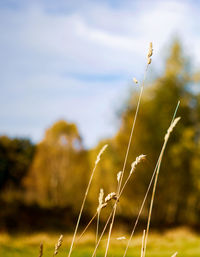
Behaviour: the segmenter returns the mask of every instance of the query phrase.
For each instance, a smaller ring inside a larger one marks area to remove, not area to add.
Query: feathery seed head
[[[136,84],[138,84],[138,80],[135,78],[133,78],[133,82]]]
[[[142,244],[141,251],[141,257],[145,256],[144,255],[144,250],[145,238],[146,232],[147,231],[143,230]]]
[[[100,160],[100,158],[103,153],[108,146],[108,144],[107,144],[103,146],[100,151],[98,155],[97,156],[95,163],[97,165]]]
[[[57,255],[58,251],[62,244],[63,240],[63,235],[61,235],[58,240],[58,241],[55,246],[54,256]]]
[[[182,118],[178,117],[176,118],[175,118],[173,122],[171,124],[167,131],[166,136],[165,134],[164,140],[167,141],[170,135],[174,128],[177,124],[178,122],[178,121]]]
[[[43,243],[40,244],[39,253],[39,257],[42,257],[43,255]]]
[[[131,165],[130,175],[133,173],[136,167],[139,163],[145,159],[146,155],[141,154],[140,156],[136,157],[136,159]]]
[[[151,64],[152,59],[148,57],[147,62],[148,65]]]
[[[105,203],[106,203],[112,200],[112,199],[116,200],[117,198],[117,196],[115,192],[113,192],[109,194],[105,197]]]
[[[98,201],[99,199],[99,205],[102,205],[103,203],[104,190],[101,188],[100,191]]]
[[[120,178],[121,180],[122,171],[119,171],[117,175],[117,180],[119,184]]]
[[[106,206],[103,206],[103,199],[104,195],[104,191],[101,187],[100,191],[98,201],[99,199],[99,204],[97,208],[97,212],[98,212],[104,207]]]
[[[149,45],[149,50],[147,56],[149,59],[153,54],[153,45],[151,41]]]
[[[125,236],[121,236],[123,237],[119,237],[115,239],[120,241],[122,240],[125,240],[127,238]]]
[[[151,64],[152,59],[150,58],[153,54],[153,46],[152,42],[150,42],[149,47],[148,53],[147,56],[147,63],[148,65]]]

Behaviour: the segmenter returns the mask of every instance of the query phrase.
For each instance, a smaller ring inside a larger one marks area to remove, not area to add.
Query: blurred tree
[[[188,60],[184,56],[179,42],[175,41],[172,46],[170,54],[166,61],[165,70],[162,76],[156,79],[152,86],[145,88],[145,92],[143,96],[141,107],[135,129],[126,168],[126,175],[128,174],[131,164],[135,159],[135,157],[143,153],[147,155],[147,161],[139,167],[128,185],[120,202],[120,215],[127,217],[131,215],[137,215],[139,206],[142,201],[155,165],[158,158],[165,134],[168,128],[178,100],[181,101],[177,116],[181,116],[181,120],[170,138],[164,157],[159,178],[158,188],[153,211],[153,219],[154,223],[161,224],[164,222],[168,224],[188,223],[193,224],[198,223],[199,204],[197,209],[197,201],[200,190],[200,160],[199,155],[200,135],[199,131],[200,111],[199,103],[200,95],[192,93],[191,86],[193,83],[197,83],[197,77],[192,74]],[[102,173],[108,175],[109,179],[108,185],[112,185],[112,191],[116,186],[110,181],[116,181],[116,174],[122,168],[137,102],[138,97],[137,93],[133,93],[130,98],[126,107],[121,116],[121,125],[119,130],[115,137],[110,142],[109,152],[105,157],[106,159],[101,164]],[[142,216],[145,218],[148,211],[148,204],[146,206]],[[104,178],[102,185],[107,186]]]
[[[32,160],[34,153],[34,145],[27,139],[15,138],[11,139],[6,136],[1,136],[0,139],[0,191],[3,192],[4,198],[6,194],[7,193],[12,191],[21,190],[22,188],[22,180],[26,175]]]
[[[82,141],[75,124],[68,123],[63,120],[56,122],[56,123],[46,131],[44,139],[37,146],[35,158],[25,182],[27,189],[27,193],[28,201],[34,201],[43,206],[72,206],[74,209],[79,208],[80,202],[83,196],[84,189],[88,176],[88,170],[89,168],[87,158],[87,152],[83,148]]]

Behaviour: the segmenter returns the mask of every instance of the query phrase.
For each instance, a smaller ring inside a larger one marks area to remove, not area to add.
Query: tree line
[[[188,225],[195,226],[200,225],[200,205],[199,201],[200,191],[200,94],[198,88],[198,82],[199,74],[193,72],[189,59],[184,56],[182,48],[179,42],[175,41],[172,46],[168,57],[165,61],[165,68],[161,75],[152,81],[151,86],[146,87],[134,133],[127,164],[126,172],[129,172],[132,163],[139,154],[146,154],[146,161],[139,167],[131,180],[128,184],[120,201],[118,216],[125,220],[129,220],[137,215],[160,151],[165,133],[178,100],[181,101],[177,116],[181,116],[181,120],[171,137],[163,159],[153,213],[153,225],[163,224],[172,225]],[[0,136],[0,199],[5,203],[19,201],[28,206],[35,204],[42,208],[64,208],[69,207],[72,213],[77,214],[80,207],[84,192],[99,149],[107,142],[109,146],[100,163],[91,188],[87,205],[86,212],[90,218],[95,212],[98,204],[98,196],[100,188],[104,189],[105,193],[116,191],[117,179],[117,174],[122,168],[138,96],[138,91],[136,87],[130,94],[119,115],[120,127],[116,134],[111,138],[103,140],[93,149],[86,150],[83,145],[82,140],[76,125],[63,120],[58,121],[47,130],[42,141],[35,145],[28,139],[12,138],[5,136]],[[142,214],[142,218],[146,219],[148,212],[148,201]],[[108,213],[107,209],[102,215],[103,220]]]

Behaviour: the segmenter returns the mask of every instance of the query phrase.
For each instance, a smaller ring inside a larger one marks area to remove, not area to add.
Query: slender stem
[[[79,237],[76,242],[78,243],[88,228],[97,215],[97,212],[96,212],[89,222],[85,228],[82,232],[80,236]]]
[[[160,168],[161,163],[165,148],[166,148],[166,143],[167,145],[168,137],[167,140],[164,141],[159,157],[157,162],[152,176],[147,190],[144,198],[140,209],[134,225],[133,229],[131,233],[131,235],[127,244],[123,257],[125,257],[127,253],[129,247],[138,222],[145,203],[149,192],[155,176],[159,170]],[[174,121],[176,115],[180,102],[179,100],[178,102],[175,111],[173,115],[172,120],[170,124],[170,127]],[[148,231],[146,229],[145,243],[144,247],[143,256],[141,257],[145,256],[146,248],[148,234],[149,228]],[[150,225],[150,220],[148,219],[149,220],[148,224]],[[155,186],[155,181],[154,184]]]
[[[98,247],[103,236],[108,225],[113,213],[113,208],[107,220],[102,232],[97,243],[93,252],[92,257],[94,257],[96,253]]]
[[[169,138],[169,136],[164,139],[164,142],[163,147],[161,153],[161,154],[158,165],[155,178],[153,189],[151,200],[149,212],[147,226],[145,240],[144,250],[143,255],[142,257],[145,257],[146,251],[147,241],[149,232],[150,224],[152,213],[153,205],[155,196],[156,188],[158,179],[159,171],[160,173],[160,168],[164,152]],[[175,119],[176,114],[180,103],[180,101],[179,100],[175,110],[170,126],[171,126]]]
[[[75,240],[76,236],[80,221],[83,210],[87,196],[89,191],[94,174],[97,166],[101,158],[101,156],[107,147],[108,146],[107,144],[103,146],[97,156],[94,167],[91,174],[86,190],[84,197],[79,214],[75,229],[73,237],[70,248],[68,255],[68,257],[70,257],[72,252],[73,247]]]
[[[97,163],[95,163],[95,165],[91,174],[89,182],[85,193],[83,201],[81,207],[78,218],[75,229],[73,237],[70,248],[68,255],[68,257],[70,257],[72,252],[73,247],[76,236],[80,221],[83,210],[85,203],[88,193],[93,177],[95,171],[97,166]]]
[[[143,234],[142,240],[141,251],[141,257],[143,257],[144,248],[145,234],[146,233],[144,229]]]
[[[99,227],[100,216],[101,208],[98,212],[97,216],[97,220],[96,233],[96,242],[95,247],[98,241],[98,237]]]
[[[139,211],[135,222],[133,228],[129,239],[124,253],[123,257],[125,257],[127,253],[129,247],[133,236],[138,223],[140,217],[145,203],[149,192],[155,176],[158,163],[157,161],[157,163],[152,176],[146,192],[142,203]]]
[[[145,80],[146,80],[146,76],[148,68],[148,63],[147,66],[145,70],[144,77],[141,87],[140,93],[138,101],[134,118],[128,144],[126,153],[123,166],[122,172],[118,185],[117,191],[117,195],[119,195],[123,178],[127,162],[129,152],[131,143],[132,141],[133,134],[135,127],[136,122],[139,110],[140,105],[143,92]],[[115,203],[113,213],[112,220],[111,220],[109,232],[107,242],[106,249],[104,257],[107,257],[110,241],[112,230],[116,213],[119,197],[117,197],[117,199]]]

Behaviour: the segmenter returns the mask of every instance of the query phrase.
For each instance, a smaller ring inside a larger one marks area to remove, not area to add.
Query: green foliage
[[[8,191],[18,189],[18,190],[23,188],[22,181],[23,179],[26,175],[32,160],[34,153],[34,145],[27,139],[23,139],[17,138],[11,139],[6,136],[1,136],[0,139],[0,190],[3,191],[3,195],[8,194]]]

